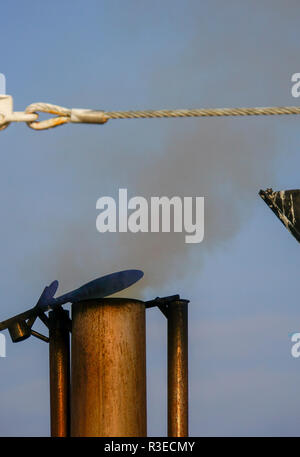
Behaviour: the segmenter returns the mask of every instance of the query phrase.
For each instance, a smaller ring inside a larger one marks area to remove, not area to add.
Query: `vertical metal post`
[[[118,298],[109,298],[76,303],[72,311],[72,348],[71,435],[86,437],[135,437],[146,436],[147,432],[146,419],[146,359],[145,336],[145,304],[138,300]]]
[[[70,357],[69,314],[68,310],[59,309],[49,312],[49,349],[50,371],[50,402],[51,424],[51,437],[65,437],[70,436]]]
[[[171,302],[167,309],[168,329],[168,437],[184,437],[188,436],[188,301],[182,299]]]

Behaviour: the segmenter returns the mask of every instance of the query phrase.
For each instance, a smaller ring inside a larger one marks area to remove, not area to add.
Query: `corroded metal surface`
[[[167,312],[168,324],[168,437],[184,437],[188,436],[188,300],[177,300],[168,306]]]
[[[145,338],[145,304],[139,300],[115,298],[89,301],[79,303],[73,308],[72,331],[72,353],[71,436],[120,437],[146,436],[146,361]]]
[[[65,437],[70,436],[70,354],[69,331],[69,312],[62,309],[49,312],[49,352],[50,374],[50,404],[51,426],[51,437]]]
[[[261,197],[295,238],[300,242],[300,189],[280,191],[273,191],[272,189],[268,189],[264,191],[262,190],[258,193]]]

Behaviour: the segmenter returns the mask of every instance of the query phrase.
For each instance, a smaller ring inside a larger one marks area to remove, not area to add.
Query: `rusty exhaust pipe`
[[[121,298],[108,298],[77,303],[72,312],[72,359],[71,420],[71,437],[142,437],[147,436],[146,403],[146,356],[145,333],[145,303],[138,300]]]
[[[69,329],[70,327],[69,312],[59,308],[49,313],[49,354],[50,376],[50,405],[51,427],[51,437],[66,437],[70,436],[70,342]]]

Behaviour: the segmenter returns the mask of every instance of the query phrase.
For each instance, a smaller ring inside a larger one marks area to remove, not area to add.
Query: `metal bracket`
[[[167,319],[168,317],[168,309],[171,304],[172,306],[172,303],[180,300],[189,302],[186,300],[181,300],[181,299],[179,294],[165,297],[157,297],[153,300],[147,301],[145,302],[146,308],[158,307]]]
[[[45,342],[49,343],[49,337],[47,337],[36,331],[32,330],[31,331],[31,335]]]

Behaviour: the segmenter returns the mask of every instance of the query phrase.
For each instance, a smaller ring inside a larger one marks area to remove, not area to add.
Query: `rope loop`
[[[26,108],[25,113],[30,114],[35,114],[38,116],[38,112],[52,114],[56,116],[43,121],[33,120],[35,121],[27,121],[27,125],[31,128],[35,130],[43,130],[53,128],[64,124],[70,122],[71,114],[71,110],[63,107],[46,103],[33,103]]]

